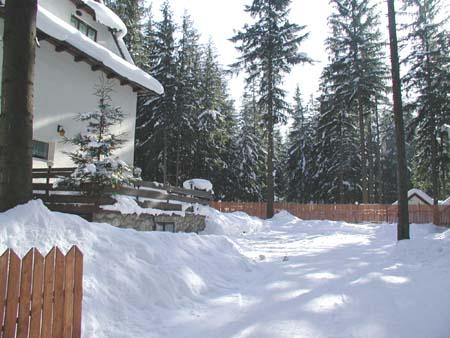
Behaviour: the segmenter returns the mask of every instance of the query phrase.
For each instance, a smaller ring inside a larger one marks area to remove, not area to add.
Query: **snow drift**
[[[42,253],[46,253],[56,244],[64,253],[75,243],[84,254],[83,337],[110,338],[141,337],[159,322],[160,318],[180,307],[188,307],[202,295],[213,289],[233,286],[234,282],[253,269],[250,261],[239,253],[232,242],[223,236],[200,236],[193,234],[176,234],[156,232],[148,233],[116,228],[106,224],[90,223],[76,216],[51,212],[45,207],[41,201],[37,200],[13,209],[0,215],[0,249],[12,248],[19,254],[23,256],[30,247],[37,247]]]
[[[256,217],[253,217],[243,212],[223,213],[211,208],[203,208],[203,214],[207,216],[206,223],[206,228],[203,234],[212,234],[232,236],[236,236],[258,232],[268,228],[268,225],[262,220]]]
[[[139,232],[115,228],[106,224],[90,223],[78,217],[48,211],[39,200],[0,214],[0,249],[11,247],[22,255],[33,245],[45,253],[55,244],[66,252],[74,243],[80,247],[85,256],[83,315],[83,338],[189,338],[204,337],[227,338],[406,338],[450,338],[449,316],[450,292],[450,231],[428,224],[411,226],[412,241],[396,242],[396,227],[391,224],[356,224],[328,221],[303,221],[285,212],[277,214],[273,219],[264,221],[240,212],[225,214],[209,208],[202,210],[207,216],[207,235]]]

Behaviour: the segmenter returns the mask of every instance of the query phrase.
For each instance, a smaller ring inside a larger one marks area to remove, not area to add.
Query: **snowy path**
[[[220,290],[216,293],[212,292],[198,308],[181,311],[168,321],[170,337],[259,338],[271,337],[334,338],[412,338],[450,338],[450,327],[448,323],[450,316],[450,267],[441,261],[434,261],[433,254],[423,247],[406,249],[394,243],[395,227],[388,225],[349,225],[333,222],[292,222],[287,225],[272,224],[272,230],[235,239],[245,255],[258,261],[256,270],[242,277],[241,283],[228,290]],[[438,274],[447,278],[429,278],[429,274],[436,276],[439,267]],[[431,251],[440,251],[445,249],[432,247]]]

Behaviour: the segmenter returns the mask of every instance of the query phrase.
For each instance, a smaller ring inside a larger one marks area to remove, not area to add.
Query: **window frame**
[[[84,35],[96,42],[97,42],[97,30],[87,23],[79,18],[75,15],[72,14],[71,17],[70,22],[73,27],[74,27]],[[82,25],[85,26],[86,31],[84,33],[80,28]],[[91,37],[90,33],[94,32],[94,38]]]
[[[168,232],[175,233],[176,231],[175,222],[167,222],[163,221],[161,222],[155,222],[154,230],[157,231]]]
[[[48,161],[49,160],[50,150],[50,143],[33,139],[32,142],[32,158]],[[45,153],[46,151],[46,155],[42,155],[43,153],[36,152],[34,151],[37,147],[38,149],[38,145],[43,147],[46,148]]]

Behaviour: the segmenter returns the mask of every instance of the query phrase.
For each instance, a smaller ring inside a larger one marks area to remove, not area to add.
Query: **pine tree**
[[[145,60],[144,38],[143,34],[144,20],[146,12],[144,0],[105,0],[105,4],[115,12],[122,20],[127,28],[127,33],[123,38],[126,46],[134,61],[138,67],[143,67]]]
[[[434,198],[434,203],[437,204],[439,197],[446,197],[449,191],[445,190],[449,178],[450,166],[450,140],[444,126],[450,124],[450,97],[448,93],[450,78],[450,64],[449,45],[450,35],[444,28],[448,18],[443,21],[436,19],[442,10],[442,2],[438,0],[408,0],[406,10],[413,10],[413,22],[407,26],[408,33],[406,37],[408,43],[411,47],[411,51],[405,61],[409,69],[404,79],[405,87],[410,94],[408,104],[404,107],[416,116],[410,125],[411,131],[414,135],[415,154],[414,159],[414,177],[415,185],[425,190],[431,191]]]
[[[196,115],[200,108],[199,98],[200,90],[200,55],[199,36],[189,15],[185,13],[182,20],[182,27],[181,38],[179,42],[179,50],[177,54],[177,71],[176,80],[177,84],[176,103],[177,118],[175,122],[178,133],[175,148],[175,184],[192,177],[193,166],[191,162],[192,157],[195,152],[195,137],[197,126]]]
[[[258,140],[255,136],[251,120],[249,114],[248,108],[244,104],[240,118],[240,129],[236,143],[236,150],[234,169],[236,178],[235,182],[235,192],[233,197],[237,200],[248,201],[260,201],[262,198],[262,194],[261,187],[258,180],[258,172],[261,167],[261,162],[264,163],[261,157],[261,153],[258,147]]]
[[[332,123],[334,118],[340,126],[336,132],[347,136],[343,143],[336,139],[328,142],[335,143],[340,152],[348,152],[347,146],[351,147],[358,146],[358,156],[347,163],[360,171],[353,178],[353,169],[348,174],[352,173],[352,179],[343,181],[345,169],[341,162],[338,177],[331,176],[322,178],[336,183],[332,189],[342,195],[345,191],[350,192],[353,200],[361,200],[365,203],[369,203],[369,181],[373,181],[373,175],[369,180],[369,162],[372,158],[373,154],[368,154],[371,130],[371,115],[376,108],[377,103],[386,101],[386,87],[387,69],[384,63],[383,43],[379,29],[379,17],[375,7],[370,1],[356,0],[331,0],[334,10],[329,19],[329,24],[332,33],[326,42],[330,57],[330,63],[324,73],[323,81],[328,82],[325,94],[322,98],[322,104],[326,106],[325,110],[321,109],[321,113],[334,116],[329,116],[321,121],[321,128],[328,128],[325,123]],[[358,131],[357,139],[354,135],[352,128]],[[349,200],[348,197],[341,196],[338,200]],[[361,197],[357,195],[357,190],[361,190]],[[324,137],[332,137],[327,132]],[[342,158],[336,161],[343,162]]]
[[[174,126],[177,118],[176,113],[176,92],[177,88],[176,77],[177,73],[176,64],[176,55],[175,34],[176,26],[173,20],[169,2],[165,1],[161,8],[162,20],[156,23],[153,35],[155,46],[153,59],[156,60],[153,74],[163,86],[165,90],[164,95],[156,98],[152,97],[145,99],[141,99],[138,109],[138,113],[136,139],[136,164],[143,169],[143,175],[146,179],[157,180],[163,180],[164,183],[169,183],[169,172],[175,173],[173,157],[169,160],[169,154],[174,154],[173,148],[178,130]]]
[[[232,167],[234,150],[233,139],[236,132],[233,103],[229,98],[223,69],[219,65],[212,41],[202,48],[199,43],[199,36],[190,17],[187,13],[183,15],[179,40],[174,39],[178,32],[174,23],[167,0],[161,8],[162,20],[156,23],[148,22],[145,34],[146,44],[154,44],[147,55],[148,63],[153,65],[152,74],[161,82],[165,89],[165,94],[161,97],[150,97],[140,98],[137,123],[136,163],[143,168],[143,177],[152,180],[163,180],[167,183],[179,185],[185,180],[191,178],[208,178],[214,185],[215,195],[219,198],[227,198],[232,192]]]
[[[396,147],[392,147],[395,142],[395,127],[392,112],[384,114],[381,118],[380,124],[381,134],[381,142],[380,160],[382,176],[381,188],[382,202],[390,204],[398,200],[397,179],[397,172]]]
[[[153,10],[151,4],[146,10],[146,20],[143,25],[143,29],[142,44],[143,52],[140,64],[140,68],[149,73],[153,74],[153,70],[157,67],[158,63],[158,57],[156,45],[155,27],[155,23],[153,15]]]
[[[234,143],[233,168],[234,188],[231,197],[234,200],[247,201],[261,201],[263,198],[264,182],[265,154],[260,112],[259,112],[256,100],[256,87],[253,83],[246,86],[242,100],[242,105],[239,116],[239,130]]]
[[[287,143],[283,138],[279,129],[275,129],[274,136],[274,187],[275,197],[277,201],[285,201],[287,193],[288,186],[287,165],[288,158]]]
[[[290,71],[293,65],[310,61],[306,55],[298,52],[298,47],[308,34],[301,33],[305,27],[292,23],[288,20],[290,0],[254,0],[251,5],[245,6],[245,11],[251,15],[254,21],[251,25],[246,25],[230,40],[237,44],[237,48],[241,53],[239,61],[232,66],[236,69],[244,69],[247,73],[247,80],[250,84],[254,79],[259,79],[259,105],[265,111],[264,118],[266,125],[268,150],[267,155],[267,217],[272,217],[274,212],[274,162],[274,127],[276,123],[284,121],[284,114],[289,107],[285,99],[285,92],[282,87],[283,75]]]
[[[349,110],[346,103],[340,99],[335,93],[337,85],[332,66],[327,66],[324,70],[321,80],[321,95],[319,98],[319,112],[315,146],[315,161],[317,164],[315,175],[317,182],[316,200],[325,202],[344,203],[353,202],[359,199],[360,191],[359,181],[360,181],[359,171],[360,159],[358,156],[358,138],[356,122],[357,116],[355,110]]]
[[[225,199],[225,193],[230,183],[228,179],[229,170],[227,161],[232,127],[234,110],[228,96],[226,85],[224,78],[224,72],[218,64],[217,57],[213,44],[210,42],[206,45],[201,59],[199,101],[198,100],[199,108],[197,116],[197,127],[195,144],[194,167],[194,172],[197,177],[205,177],[211,180],[214,184],[216,196],[220,196]]]
[[[387,69],[384,63],[383,43],[379,29],[379,18],[375,8],[369,1],[353,0],[334,0],[337,12],[330,17],[330,24],[333,28],[334,35],[328,40],[329,48],[335,51],[339,51],[339,59],[335,60],[334,68],[339,70],[340,75],[345,76],[338,84],[345,87],[337,93],[346,103],[349,110],[355,110],[358,116],[359,148],[361,176],[362,202],[369,203],[368,164],[367,129],[371,127],[368,121],[373,110],[376,106],[376,102],[385,100]]]
[[[303,103],[299,87],[297,85],[294,98],[294,106],[291,115],[293,122],[288,136],[287,163],[287,171],[288,181],[287,200],[294,201],[303,203],[312,200],[311,192],[311,187],[314,179],[313,174],[313,164],[314,126],[310,116],[307,116],[309,108],[305,107]]]
[[[124,162],[113,156],[114,151],[120,148],[124,141],[124,135],[116,135],[111,132],[111,128],[123,121],[124,115],[120,107],[113,106],[110,95],[113,90],[110,83],[103,81],[96,89],[95,95],[99,98],[98,108],[96,111],[79,114],[78,119],[82,122],[86,122],[87,126],[84,131],[80,132],[72,138],[66,138],[65,141],[79,147],[73,152],[69,153],[70,157],[75,164],[76,168],[72,175],[61,182],[61,184],[80,187],[83,191],[89,195],[100,196],[105,189],[119,185],[132,183],[136,181],[131,168]]]

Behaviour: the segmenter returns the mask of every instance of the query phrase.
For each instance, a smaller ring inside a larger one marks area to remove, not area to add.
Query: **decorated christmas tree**
[[[119,185],[130,184],[134,183],[140,178],[134,177],[132,168],[124,162],[113,155],[114,151],[121,147],[125,140],[123,138],[125,134],[116,135],[111,132],[112,127],[120,123],[124,118],[124,114],[120,107],[113,106],[110,95],[112,91],[111,85],[108,81],[102,80],[100,85],[96,87],[95,95],[98,97],[98,109],[92,112],[80,113],[77,118],[79,121],[87,123],[86,128],[72,138],[66,138],[66,142],[74,144],[79,148],[68,154],[77,167],[70,177],[64,179],[61,183],[69,186],[81,188],[82,191],[89,195],[101,195],[106,189],[115,187]]]

